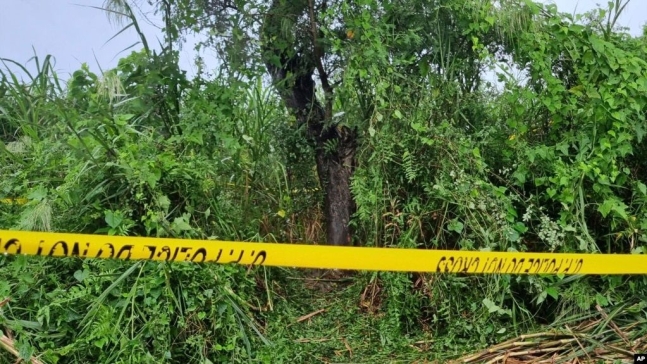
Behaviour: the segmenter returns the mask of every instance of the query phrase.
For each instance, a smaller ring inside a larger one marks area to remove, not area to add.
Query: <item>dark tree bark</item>
[[[355,206],[350,191],[350,182],[353,171],[357,137],[355,132],[346,127],[331,125],[332,115],[333,92],[322,64],[322,52],[317,46],[317,31],[314,20],[314,8],[311,0],[274,0],[264,23],[263,36],[263,53],[266,67],[286,106],[296,117],[298,125],[306,125],[307,136],[315,151],[318,176],[325,195],[324,210],[326,220],[327,240],[328,245],[350,245],[352,236],[349,223]],[[286,40],[285,31],[281,19],[286,17],[292,18],[294,26],[288,32],[293,31],[296,36],[292,43]],[[316,68],[325,94],[323,104],[318,100],[315,93],[316,88],[313,78]],[[300,26],[298,21],[300,17],[310,17],[305,26]]]
[[[352,234],[349,226],[351,215],[354,210],[354,205],[350,189],[351,177],[354,169],[353,164],[355,149],[354,140],[348,140],[339,144],[338,150],[332,155],[327,154],[325,150],[318,144],[317,157],[317,167],[320,180],[325,192],[325,201],[324,205],[326,216],[327,240],[329,245],[351,245],[351,238]],[[340,136],[337,136],[338,139],[344,139]]]

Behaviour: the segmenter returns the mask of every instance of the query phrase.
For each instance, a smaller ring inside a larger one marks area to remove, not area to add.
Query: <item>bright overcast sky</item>
[[[61,77],[66,79],[68,74],[79,68],[82,63],[87,63],[94,72],[99,70],[97,63],[104,69],[115,67],[119,58],[136,49],[141,49],[141,44],[123,53],[119,53],[139,40],[133,28],[106,43],[114,35],[121,29],[118,25],[110,24],[105,12],[86,6],[102,6],[104,0],[0,0],[0,54],[0,58],[8,58],[24,64],[36,53],[41,59],[49,53],[56,58],[56,67]],[[647,22],[647,0],[632,0],[618,23],[630,28],[632,34],[640,34],[643,24]],[[606,0],[554,0],[560,11],[569,13],[589,11],[599,2],[606,6]],[[157,38],[161,39],[161,30],[152,24],[142,23],[141,26],[151,46],[158,45]],[[193,74],[193,53],[191,47],[186,47],[182,52],[181,67]],[[213,57],[206,54],[206,64],[212,64]],[[34,69],[32,64],[29,69]]]

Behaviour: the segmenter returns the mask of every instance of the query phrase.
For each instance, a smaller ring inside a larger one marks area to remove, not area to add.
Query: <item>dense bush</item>
[[[358,34],[330,45],[346,57],[334,98],[335,123],[357,130],[359,144],[351,187],[356,211],[351,222],[358,242],[368,246],[443,249],[645,254],[647,224],[644,138],[647,100],[647,40],[631,36],[601,21],[603,13],[577,19],[526,1],[502,10],[481,1],[450,1],[435,8],[436,30],[425,36],[429,19],[405,12],[390,15],[405,22],[377,21],[374,9],[335,4]],[[319,189],[313,144],[260,73],[244,69],[247,76],[185,77],[170,39],[160,53],[145,48],[120,60],[118,67],[97,76],[84,66],[63,83],[52,70],[50,56],[35,64],[34,77],[25,66],[26,82],[7,69],[0,74],[0,229],[77,232],[118,235],[319,243],[324,241],[323,191]],[[364,360],[410,359],[423,356],[408,346],[434,337],[433,347],[444,358],[593,308],[620,304],[647,289],[645,277],[471,276],[368,273],[355,274],[350,285],[303,290],[311,273],[277,269],[85,260],[0,256],[0,300],[9,296],[12,302],[0,308],[0,327],[10,330],[22,358],[40,354],[45,362],[243,362],[322,361],[354,354]],[[497,63],[500,90],[481,82],[483,68]],[[311,317],[311,326],[290,328],[299,317],[325,306],[331,315]],[[411,55],[429,42],[435,51],[412,60]],[[520,69],[527,79],[516,80],[507,69]],[[329,335],[331,343],[312,344]],[[6,66],[23,67],[5,59]]]

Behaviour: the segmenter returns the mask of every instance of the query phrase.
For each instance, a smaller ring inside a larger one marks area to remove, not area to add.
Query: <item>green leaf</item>
[[[537,299],[537,304],[541,304],[547,297],[547,293],[546,291],[542,291],[539,295]]]
[[[114,119],[116,124],[120,126],[122,126],[126,125],[128,121],[134,117],[134,114],[118,114],[120,115],[116,115]]]
[[[486,298],[482,301],[486,308],[487,308],[489,313],[493,313],[499,311],[500,307],[495,304],[494,302],[487,298]]]
[[[614,200],[608,199],[607,198],[600,206],[599,204],[598,210],[602,215],[602,216],[606,218],[611,211],[615,202]]]
[[[647,186],[643,183],[639,181],[637,182],[637,186],[640,192],[643,196],[646,194],[647,194]]]
[[[108,225],[110,227],[114,229],[120,226],[123,220],[123,218],[120,213],[116,213],[112,211],[106,209],[105,214],[105,221]]]
[[[640,143],[643,139],[645,134],[645,130],[642,124],[643,123],[638,123],[634,124],[634,125],[637,142]]]
[[[627,219],[627,211],[626,213],[627,206],[622,202],[614,198],[610,198],[605,200],[598,208],[598,210],[602,215],[603,217],[607,217],[611,211],[615,212],[619,216],[624,219]]]
[[[579,85],[569,89],[569,92],[574,94],[579,97],[582,97],[583,95],[584,86],[583,85]]]
[[[164,211],[168,211],[169,208],[171,203],[170,199],[165,195],[159,195],[157,198],[157,202],[159,207],[163,209]]]
[[[47,195],[47,189],[41,186],[38,186],[38,187],[32,190],[27,196],[28,199],[38,201],[42,201]]]
[[[611,113],[612,117],[619,121],[624,122],[626,121],[626,116],[624,112],[620,111],[615,111]]]
[[[568,143],[562,142],[564,143],[560,143],[555,147],[565,156],[569,155],[569,147]]]
[[[597,52],[600,53],[604,53],[605,49],[605,45],[603,41],[599,39],[594,36],[591,36],[590,39],[591,44],[593,49]]]
[[[547,295],[551,296],[554,299],[558,299],[559,294],[557,288],[555,287],[550,287],[546,289],[546,291]]]
[[[397,108],[394,112],[394,116],[398,119],[402,119],[402,117],[403,117],[401,113]]]
[[[194,143],[202,146],[204,143],[203,139],[204,131],[200,130],[193,130],[186,138],[187,140]]]
[[[516,242],[519,241],[520,237],[520,233],[513,229],[508,229],[506,236],[508,240],[512,242]]]
[[[602,295],[598,293],[597,293],[595,298],[598,305],[602,306],[603,307],[608,305],[608,300]]]
[[[188,224],[186,215],[185,216],[179,217],[175,218],[172,224],[172,228],[177,232],[188,231],[192,230],[192,227]]]
[[[448,226],[448,230],[453,231],[457,233],[461,233],[462,232],[464,227],[463,223],[457,220],[453,220],[449,222]]]
[[[519,185],[522,185],[526,183],[526,171],[524,170],[519,169],[512,173],[512,177],[516,179],[517,180]]]
[[[161,177],[161,171],[157,170],[153,170],[145,175],[146,179],[146,181],[153,190],[156,186]]]
[[[419,72],[422,77],[426,77],[429,74],[430,68],[429,64],[426,62],[421,62],[419,66]]]
[[[78,280],[79,282],[83,282],[90,274],[90,272],[89,271],[84,269],[85,270],[79,270],[75,271],[74,276],[74,278]]]
[[[528,229],[523,222],[516,222],[513,226],[515,230],[522,234],[528,231]]]

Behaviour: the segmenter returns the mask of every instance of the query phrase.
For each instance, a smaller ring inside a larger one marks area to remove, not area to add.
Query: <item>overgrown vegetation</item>
[[[73,232],[117,235],[337,244],[352,232],[352,241],[365,246],[485,250],[645,254],[647,235],[647,181],[645,132],[647,93],[647,33],[635,38],[614,24],[625,3],[611,1],[609,8],[575,18],[534,2],[469,0],[376,2],[212,2],[168,0],[155,5],[165,18],[166,39],[160,51],[151,50],[142,36],[142,49],[122,58],[116,68],[95,75],[86,65],[63,81],[54,72],[50,55],[24,66],[3,58],[0,88],[0,229]],[[227,266],[0,256],[0,327],[4,332],[0,363],[37,356],[44,363],[407,362],[451,359],[532,331],[581,328],[587,339],[560,342],[563,359],[593,356],[609,343],[628,353],[644,348],[647,326],[647,277],[545,276],[470,276],[351,272],[343,273]],[[211,32],[202,46],[219,49],[223,64],[220,74],[206,69],[191,79],[178,66],[177,44],[187,31]],[[351,229],[330,233],[344,216],[331,217],[331,194],[348,189]],[[139,30],[128,1],[111,1],[107,11]],[[498,86],[484,81],[484,71],[495,66]],[[277,11],[294,16],[280,20],[258,20]],[[316,88],[293,82],[292,77],[317,80]],[[319,101],[317,115],[305,112]],[[514,68],[525,78],[512,77]],[[261,33],[255,25],[269,24]]]

